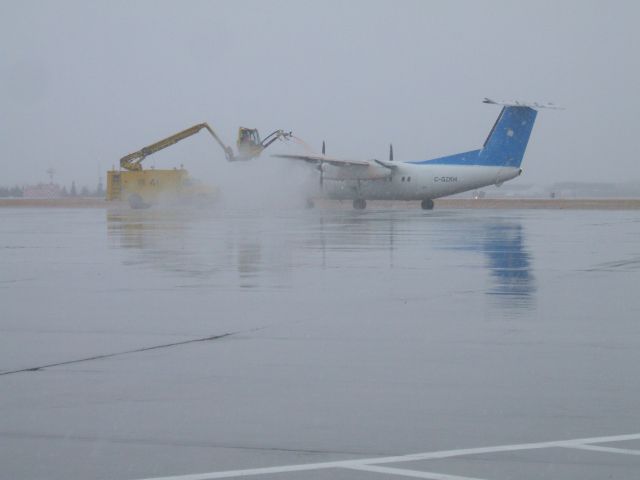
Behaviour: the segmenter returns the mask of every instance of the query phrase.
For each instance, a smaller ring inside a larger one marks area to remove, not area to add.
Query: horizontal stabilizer
[[[552,109],[563,110],[564,108],[558,106],[552,103],[548,103],[542,104],[535,102],[506,101],[497,101],[487,98],[483,99],[483,103],[492,104],[510,107],[526,107],[534,109],[541,109],[545,108],[548,109]]]

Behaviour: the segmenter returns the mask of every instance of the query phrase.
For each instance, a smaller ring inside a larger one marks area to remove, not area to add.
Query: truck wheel
[[[131,194],[128,198],[128,200],[129,204],[132,209],[140,209],[149,208],[149,204],[145,203],[141,196],[137,194]]]

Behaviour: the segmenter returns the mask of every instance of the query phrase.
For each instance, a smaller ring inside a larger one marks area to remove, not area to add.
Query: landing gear
[[[423,199],[421,203],[421,208],[424,210],[431,210],[434,208],[434,204],[433,200],[429,199]]]
[[[358,210],[362,210],[366,208],[366,200],[364,199],[358,198],[353,200],[353,208]]]

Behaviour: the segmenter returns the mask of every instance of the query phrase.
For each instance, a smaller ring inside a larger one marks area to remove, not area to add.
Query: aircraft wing
[[[356,160],[340,159],[323,155],[306,155],[284,154],[274,154],[273,157],[305,161],[309,163],[318,164],[327,163],[331,165],[339,167],[358,166],[367,167],[372,165],[372,161],[364,160]]]

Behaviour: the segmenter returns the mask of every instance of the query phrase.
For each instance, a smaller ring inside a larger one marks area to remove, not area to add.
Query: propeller
[[[389,157],[389,161],[393,161],[394,157],[393,159],[393,146],[394,145],[390,144]]]
[[[324,163],[320,162],[317,167],[320,173],[320,177],[319,181],[321,190],[323,189],[324,175]],[[323,139],[322,146],[322,154],[324,157],[326,149],[325,146],[325,142]]]

